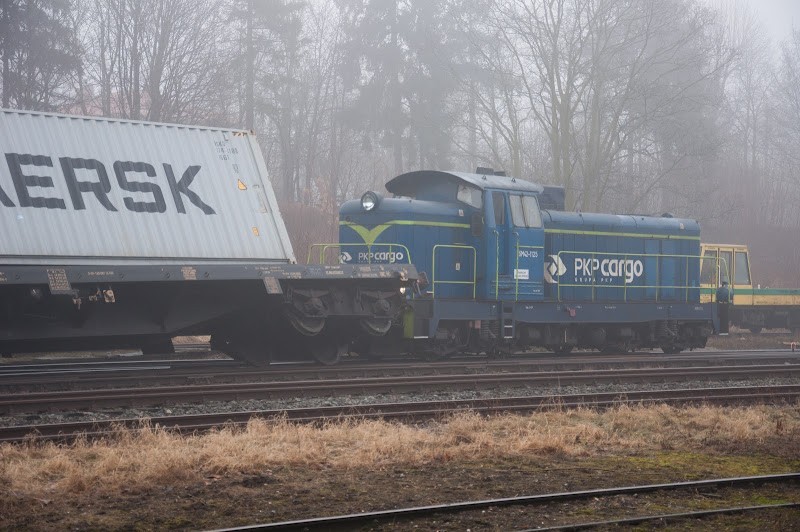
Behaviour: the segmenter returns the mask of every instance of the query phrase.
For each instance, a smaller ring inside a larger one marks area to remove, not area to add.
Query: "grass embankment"
[[[33,442],[22,446],[0,445],[0,494],[3,498],[25,496],[46,498],[88,492],[114,493],[123,490],[145,490],[153,485],[196,483],[212,475],[249,474],[280,466],[343,469],[366,468],[375,469],[487,458],[496,459],[530,455],[588,457],[609,453],[643,455],[665,450],[694,451],[710,448],[751,453],[763,445],[800,440],[800,407],[711,408],[701,407],[680,409],[662,405],[653,407],[620,407],[601,412],[586,409],[539,413],[529,416],[503,416],[486,419],[469,412],[420,427],[377,421],[332,422],[320,427],[297,425],[279,420],[254,420],[243,430],[225,428],[210,434],[181,437],[156,428],[146,428],[139,433],[121,432],[113,439],[96,442],[81,441],[69,446]]]

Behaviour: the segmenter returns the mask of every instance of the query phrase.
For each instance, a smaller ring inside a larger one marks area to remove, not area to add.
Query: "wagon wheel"
[[[562,344],[554,347],[553,350],[554,354],[561,356],[563,355],[567,355],[571,353],[574,347],[573,345]]]
[[[630,352],[634,350],[631,342],[617,342],[615,343],[608,343],[603,345],[598,349],[603,354],[625,354]]]
[[[355,340],[352,345],[352,351],[358,354],[359,357],[369,360],[378,361],[384,359],[384,353],[378,351],[374,348],[372,339],[369,337],[361,336]]]
[[[216,333],[211,336],[211,349],[222,352],[236,360],[246,362],[252,365],[260,367],[264,367],[269,365],[271,361],[273,353],[269,346],[269,342],[263,341],[256,337],[233,339],[230,335],[222,333]]]
[[[673,345],[663,345],[662,344],[661,349],[664,354],[678,354],[683,350],[681,347]]]
[[[171,354],[175,352],[174,346],[170,337],[163,337],[161,338],[150,338],[143,342],[140,348],[143,354],[143,355],[164,354]]]
[[[330,366],[337,364],[341,358],[347,351],[347,345],[333,342],[327,343],[318,343],[311,346],[310,348],[312,356],[316,361],[323,365]]]

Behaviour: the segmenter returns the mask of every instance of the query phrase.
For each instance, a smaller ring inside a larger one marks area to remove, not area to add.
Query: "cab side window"
[[[733,268],[733,264],[732,259],[733,259],[733,255],[732,251],[720,251],[719,260],[720,284],[723,282],[728,282],[730,285],[730,273]]]
[[[542,226],[541,214],[537,199],[532,196],[522,196],[522,200],[523,204],[526,223],[526,226],[532,228],[538,228]]]
[[[737,251],[735,254],[735,284],[746,285],[751,285],[747,256],[747,253]]]
[[[482,191],[474,187],[459,184],[457,194],[457,200],[479,209],[483,207]]]
[[[500,226],[505,225],[505,209],[504,194],[497,192],[493,192],[492,195],[493,206],[495,222],[495,226]]]
[[[518,195],[509,195],[509,199],[512,217],[513,224],[517,227],[525,227],[524,210],[522,202],[522,196]]]
[[[509,197],[513,222],[516,227],[522,227],[537,228],[542,226],[541,216],[537,200],[534,196],[511,195]]]
[[[701,284],[716,285],[717,251],[715,250],[706,250],[704,253],[701,268]]]

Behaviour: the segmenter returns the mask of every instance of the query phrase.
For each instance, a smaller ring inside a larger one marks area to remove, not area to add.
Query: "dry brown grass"
[[[48,497],[55,493],[134,492],[153,486],[196,482],[217,475],[256,473],[272,467],[335,468],[387,468],[399,465],[421,465],[461,460],[538,455],[588,456],[612,453],[635,454],[652,450],[675,449],[689,450],[719,446],[737,446],[756,452],[760,443],[777,437],[795,441],[800,434],[800,407],[713,408],[701,407],[680,409],[662,405],[651,407],[621,406],[601,413],[587,409],[539,413],[528,416],[499,416],[488,419],[466,412],[427,426],[411,426],[380,421],[356,421],[332,422],[320,427],[297,425],[281,420],[252,420],[245,429],[226,428],[209,434],[184,437],[174,435],[158,428],[146,427],[139,433],[120,431],[114,438],[99,442],[79,441],[67,447],[34,441],[22,446],[0,445],[0,500],[9,494]]]

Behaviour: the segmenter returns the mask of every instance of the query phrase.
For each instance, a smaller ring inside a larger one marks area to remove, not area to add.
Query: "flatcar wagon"
[[[730,311],[730,320],[732,325],[757,333],[766,328],[787,328],[794,334],[800,333],[800,289],[764,288],[754,284],[751,278],[751,272],[748,247],[744,245],[718,244],[709,244],[703,243],[702,250],[704,259],[701,280],[703,290],[702,301],[711,301],[717,286],[723,282],[729,283],[731,304]]]
[[[418,171],[397,176],[385,185],[392,198],[370,191],[340,208],[340,261],[345,264],[414,264],[420,278],[414,291],[407,293],[407,309],[384,338],[371,341],[365,350],[379,351],[395,341],[439,355],[461,350],[504,351],[535,345],[563,353],[577,347],[611,350],[658,347],[670,353],[704,346],[708,337],[719,327],[715,302],[700,302],[700,225],[694,220],[663,217],[577,213],[540,209],[541,202],[559,208],[558,192],[533,183],[482,169],[477,173]]]
[[[0,110],[0,228],[0,352],[138,347],[146,351],[168,351],[174,335],[210,335],[213,346],[237,357],[264,363],[271,354],[312,354],[319,360],[332,363],[349,344],[351,335],[366,328],[380,335],[405,303],[399,292],[415,279],[413,267],[407,264],[309,266],[297,264],[254,133],[246,131],[7,110]]]

